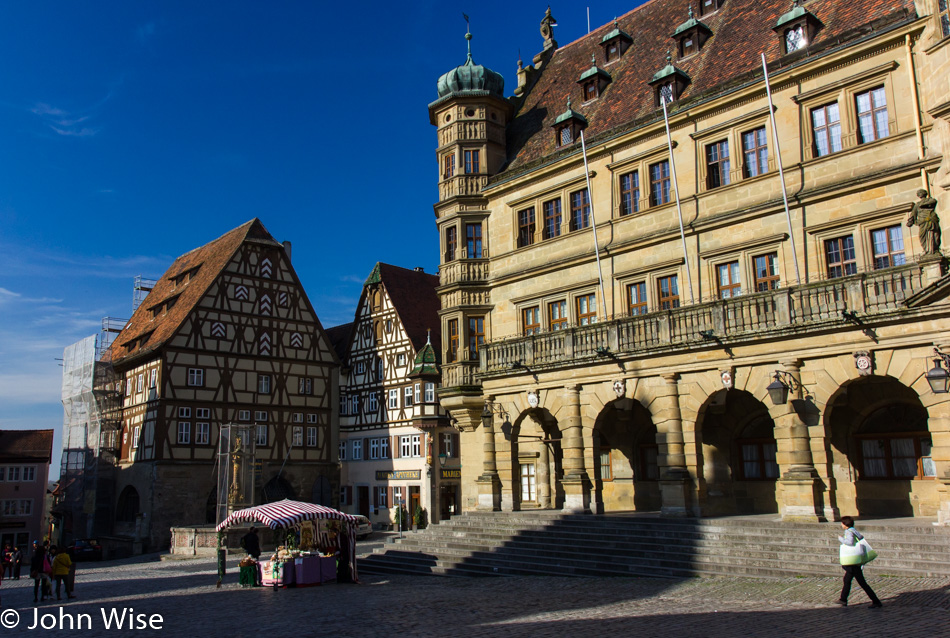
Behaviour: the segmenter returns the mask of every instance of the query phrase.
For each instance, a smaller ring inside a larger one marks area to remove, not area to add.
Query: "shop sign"
[[[387,471],[383,470],[376,472],[376,480],[421,480],[421,470],[415,470]]]
[[[461,479],[461,469],[441,469],[441,479]]]

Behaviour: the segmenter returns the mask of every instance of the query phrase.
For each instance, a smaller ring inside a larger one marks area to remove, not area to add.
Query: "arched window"
[[[133,486],[126,486],[120,494],[117,504],[116,515],[116,522],[127,523],[134,523],[136,517],[139,512],[139,495]]]
[[[272,479],[264,486],[263,491],[264,502],[269,503],[279,501],[285,499],[296,500],[296,494],[291,484],[284,478],[277,476]]]

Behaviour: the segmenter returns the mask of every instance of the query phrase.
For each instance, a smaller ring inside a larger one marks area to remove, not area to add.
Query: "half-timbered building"
[[[341,503],[345,511],[364,515],[380,526],[392,525],[396,507],[402,505],[411,516],[418,506],[425,510],[429,520],[437,521],[455,512],[459,480],[449,469],[458,465],[458,437],[439,406],[436,395],[440,379],[436,355],[439,333],[437,278],[418,269],[410,270],[378,262],[364,285],[351,328],[341,370],[339,459],[342,465]]]
[[[256,437],[256,501],[261,502],[290,498],[335,505],[338,485],[336,410],[338,359],[291,264],[290,244],[277,242],[256,218],[201,247],[179,257],[161,277],[111,346],[111,357],[122,398],[120,435],[116,477],[115,533],[134,536],[152,549],[168,545],[171,526],[214,523],[217,473],[214,465],[220,427],[227,423],[251,424]]]
[[[939,233],[950,217],[950,20],[943,0],[651,0],[565,46],[557,44],[550,8],[540,24],[544,47],[527,66],[520,62],[511,96],[500,74],[474,63],[471,46],[465,63],[440,77],[428,117],[437,130],[438,198],[435,208],[441,245],[442,403],[462,429],[463,509],[654,510],[676,516],[777,513],[787,520],[832,520],[843,514],[931,517],[950,524],[950,402],[945,383],[950,350],[950,285]]]

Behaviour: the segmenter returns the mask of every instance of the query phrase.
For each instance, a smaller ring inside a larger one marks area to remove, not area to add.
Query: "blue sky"
[[[410,3],[192,2],[5,2],[0,5],[0,201],[0,428],[62,428],[60,357],[65,346],[98,331],[103,316],[129,317],[135,275],[160,276],[174,258],[257,216],[277,239],[293,242],[293,263],[325,327],[351,321],[362,283],[377,260],[437,273],[438,250],[432,205],[437,197],[436,134],[426,115],[440,74],[465,61],[464,12],[472,19],[474,61],[502,73],[510,96],[519,52],[527,63],[543,46],[538,27],[548,3],[420,1]],[[586,34],[588,6],[593,29],[641,3],[628,2],[550,3],[562,46]],[[53,463],[58,465],[59,439],[57,435]]]

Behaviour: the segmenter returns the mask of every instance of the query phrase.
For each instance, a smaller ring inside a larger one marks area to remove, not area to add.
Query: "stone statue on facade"
[[[940,221],[935,211],[937,204],[937,200],[930,196],[927,190],[920,189],[916,192],[919,199],[914,205],[906,223],[908,227],[918,225],[919,239],[924,255],[935,255],[940,254],[940,246],[941,236]]]
[[[228,500],[229,504],[232,505],[243,503],[244,499],[244,495],[242,487],[242,475],[244,456],[241,436],[236,438],[232,451],[232,479],[229,491]]]

